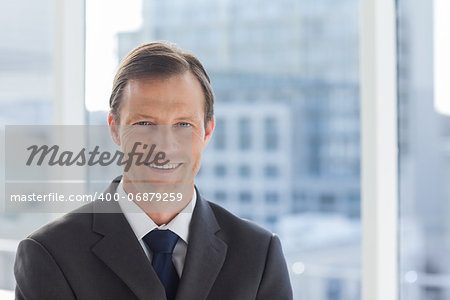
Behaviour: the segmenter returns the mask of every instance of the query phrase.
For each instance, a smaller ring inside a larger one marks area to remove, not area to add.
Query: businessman
[[[118,201],[94,201],[37,230],[19,244],[14,269],[16,280],[16,299],[23,300],[122,299],[174,300],[239,300],[258,299],[277,300],[292,299],[292,292],[286,264],[278,237],[253,223],[240,219],[221,207],[204,199],[194,184],[193,178],[200,168],[202,152],[211,138],[215,124],[213,110],[214,96],[207,73],[197,58],[171,45],[160,43],[148,43],[135,48],[122,61],[114,80],[110,101],[109,128],[113,140],[126,154],[134,144],[148,150],[144,144],[154,144],[164,150],[164,157],[124,170],[122,175],[114,179],[104,193],[118,195]],[[136,201],[149,192],[165,195],[173,193],[171,201]]]

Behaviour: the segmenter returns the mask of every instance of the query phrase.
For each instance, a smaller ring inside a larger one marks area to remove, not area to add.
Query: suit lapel
[[[215,235],[220,229],[211,207],[206,201],[201,199],[200,195],[196,188],[197,197],[197,201],[191,221],[190,227],[189,240],[183,272],[178,289],[176,300],[201,300],[206,299],[213,284],[225,260],[227,249],[227,244]]]
[[[93,253],[107,265],[117,276],[121,278],[136,295],[140,299],[146,299],[165,300],[165,292],[163,287],[156,274],[150,264],[146,255],[139,242],[136,238],[124,215],[120,212],[120,207],[116,201],[107,202],[101,201],[94,201],[94,216],[93,231],[101,234],[105,236],[92,248]],[[112,193],[116,190],[120,177],[115,179],[104,193]]]

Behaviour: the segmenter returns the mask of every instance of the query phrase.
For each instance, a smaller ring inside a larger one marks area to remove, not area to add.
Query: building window
[[[247,178],[251,176],[251,170],[250,166],[246,165],[241,165],[239,168],[239,176],[243,178]]]
[[[279,196],[277,192],[270,191],[265,193],[265,202],[269,204],[276,204],[279,200]]]
[[[218,118],[217,117],[213,136],[214,142],[214,148],[217,150],[222,150],[226,148],[226,123],[224,119]]]
[[[219,190],[221,191],[216,191],[214,194],[215,201],[220,202],[225,202],[227,199],[227,195],[225,191],[223,191]]]
[[[239,136],[238,134],[239,140],[239,149],[243,150],[247,150],[251,148],[252,139],[251,124],[249,119],[247,118],[243,118],[239,120]]]
[[[274,165],[267,165],[269,166],[265,166],[264,171],[266,177],[270,178],[274,178],[278,177],[278,168]]]
[[[358,194],[350,194],[348,198],[348,210],[347,215],[351,218],[355,218],[359,219],[360,217],[361,211],[361,206],[360,195]]]
[[[341,289],[342,285],[340,280],[338,279],[328,279],[327,282],[327,299],[332,300],[340,300],[342,299],[341,294]]]
[[[216,165],[214,169],[214,175],[217,177],[225,177],[227,173],[227,169],[225,165]]]
[[[331,212],[336,210],[336,198],[332,195],[324,194],[326,195],[321,195],[319,199],[320,205],[320,210],[324,212]]]
[[[277,150],[278,146],[278,137],[279,139],[278,132],[278,125],[276,119],[272,118],[266,118],[264,123],[265,133],[265,149],[269,151]]]
[[[306,196],[305,194],[298,191],[295,191],[292,196],[293,197],[292,210],[294,213],[298,213],[306,211]]]
[[[267,216],[265,220],[269,225],[270,226],[271,226],[275,225],[278,220],[278,217],[275,215],[271,215]]]
[[[252,193],[249,191],[241,191],[239,194],[239,201],[242,203],[250,203],[252,200]]]

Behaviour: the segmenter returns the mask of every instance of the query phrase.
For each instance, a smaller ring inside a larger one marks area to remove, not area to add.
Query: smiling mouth
[[[173,170],[177,168],[183,164],[181,163],[176,163],[172,164],[168,164],[157,166],[159,165],[153,164],[147,164],[148,167],[159,170]]]

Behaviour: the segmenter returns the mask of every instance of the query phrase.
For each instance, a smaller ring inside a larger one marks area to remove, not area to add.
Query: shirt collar
[[[140,240],[149,232],[157,228],[162,230],[166,230],[168,229],[175,233],[186,243],[188,243],[189,237],[189,227],[192,216],[192,213],[196,203],[196,192],[194,189],[193,197],[186,207],[179,213],[167,224],[159,226],[133,201],[129,201],[127,195],[123,187],[123,181],[121,180],[117,188],[118,198],[119,205],[137,238]]]

